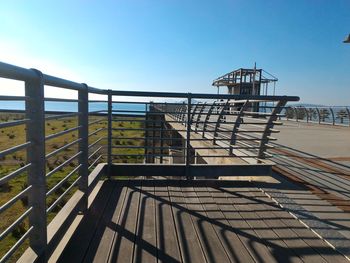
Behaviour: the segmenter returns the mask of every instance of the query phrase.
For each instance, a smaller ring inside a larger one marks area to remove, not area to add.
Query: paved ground
[[[266,188],[266,192],[270,193],[278,203],[287,209],[344,254],[349,255],[350,227],[350,128],[346,127],[301,123],[286,121],[283,126],[278,127],[281,133],[275,135],[278,139],[278,149],[271,151],[274,155],[273,161],[277,164],[274,168],[276,178],[280,178],[282,185],[277,185],[273,188]]]
[[[309,124],[300,122],[286,121],[285,120],[284,125],[277,127],[281,132],[273,136],[279,139],[277,143],[321,157],[333,158],[340,157],[347,157],[340,161],[350,164],[350,127],[333,126],[329,125]]]

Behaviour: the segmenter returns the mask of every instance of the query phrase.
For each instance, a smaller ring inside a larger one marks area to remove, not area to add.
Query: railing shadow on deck
[[[125,239],[137,246],[134,254],[136,262],[142,262],[141,251],[145,251],[151,255],[158,258],[161,262],[179,262],[178,258],[174,258],[161,249],[161,245],[157,246],[142,238],[142,231],[146,200],[152,200],[157,203],[160,210],[165,205],[176,211],[172,213],[180,223],[185,214],[194,218],[199,231],[202,231],[202,223],[209,224],[219,229],[222,240],[227,240],[227,234],[233,234],[249,240],[249,250],[254,258],[261,262],[266,261],[256,249],[257,243],[270,249],[273,257],[279,262],[292,262],[294,257],[312,255],[317,249],[324,250],[322,247],[310,249],[306,247],[295,248],[291,249],[285,246],[282,240],[292,240],[299,237],[282,238],[278,237],[261,238],[255,232],[266,228],[249,226],[249,221],[247,217],[248,226],[238,228],[230,226],[229,221],[235,219],[226,219],[223,213],[223,218],[212,218],[198,211],[187,208],[186,203],[169,201],[169,196],[182,196],[183,190],[179,193],[167,190],[165,198],[154,194],[149,191],[144,191],[140,186],[149,186],[157,188],[157,186],[178,186],[185,188],[208,186],[208,182],[191,182],[167,181],[147,181],[143,180],[138,182],[133,180],[133,183],[118,181],[113,182],[115,186],[125,186],[131,188],[131,194],[124,202],[124,209],[117,221],[113,218],[120,195],[120,191],[110,189],[112,182],[106,182],[91,207],[91,213],[86,215],[58,262],[64,262],[68,260],[92,262],[106,230],[113,232],[114,238],[107,250],[109,255],[108,259],[115,262],[120,252],[121,239]],[[279,206],[250,196],[244,193],[234,192],[229,190],[231,186],[238,187],[252,187],[252,184],[243,182],[239,183],[213,182],[212,186],[218,191],[229,194],[235,198],[243,198],[246,204],[255,204],[266,205],[260,208],[266,212],[280,210]],[[143,195],[139,197],[138,218],[138,225],[142,228],[137,228],[133,231],[128,230],[126,226],[128,218],[130,221],[130,207],[133,201],[133,196],[136,192]],[[185,234],[184,225],[179,224],[178,234],[178,242],[182,242],[182,259],[186,262],[190,262],[191,258],[188,241]],[[204,239],[203,244],[209,261],[213,261],[214,255],[218,251],[213,251],[209,244]],[[231,247],[228,253],[234,258],[238,259],[235,248]],[[332,256],[334,252],[330,247],[328,251],[323,252]],[[98,225],[97,230],[93,230],[92,222]],[[163,219],[159,216],[156,220],[160,225]],[[231,244],[227,241],[226,248],[230,248]],[[76,251],[78,243],[81,254]],[[277,229],[291,229],[285,226]],[[279,220],[279,218],[271,217],[271,219]],[[97,224],[96,216],[100,217]],[[233,200],[232,206],[237,205]],[[266,216],[263,220],[270,220]],[[162,232],[158,236],[165,236]],[[251,210],[252,213],[260,210]],[[111,194],[106,197],[106,192]],[[205,206],[205,202],[199,204]],[[246,191],[251,193],[251,189]],[[281,241],[283,246],[279,245]]]

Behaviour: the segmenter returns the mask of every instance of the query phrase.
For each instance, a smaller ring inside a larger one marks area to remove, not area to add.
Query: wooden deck
[[[213,262],[348,262],[346,258],[334,250],[298,221],[277,205],[260,190],[252,184],[243,182],[207,181],[147,180],[109,180],[104,182],[89,210],[82,220],[59,258],[58,262]]]

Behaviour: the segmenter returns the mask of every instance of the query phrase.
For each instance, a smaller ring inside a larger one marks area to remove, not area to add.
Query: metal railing
[[[0,136],[8,136],[7,143],[2,145],[0,151],[0,163],[1,167],[0,188],[9,185],[14,181],[23,183],[23,188],[1,203],[0,214],[4,215],[10,210],[20,212],[18,216],[0,230],[0,243],[20,227],[20,235],[7,251],[1,254],[0,263],[8,260],[25,241],[29,240],[30,251],[40,260],[45,261],[51,254],[77,214],[88,209],[88,196],[96,184],[100,171],[105,167],[101,164],[107,162],[107,175],[111,176],[114,170],[113,163],[154,164],[168,165],[179,163],[184,165],[186,178],[192,178],[191,165],[207,163],[224,164],[259,164],[269,157],[266,151],[270,146],[268,142],[275,139],[270,134],[277,132],[273,126],[281,124],[276,120],[281,116],[281,110],[288,101],[297,101],[299,97],[275,96],[248,96],[178,93],[102,90],[41,73],[34,69],[25,69],[0,62],[0,77],[24,82],[24,96],[0,96],[0,101],[15,101],[23,104],[23,109],[7,110],[0,108],[0,112],[5,116],[0,125]],[[76,93],[76,98],[45,98],[45,91],[52,87],[70,90]],[[252,103],[271,102],[277,106],[266,106],[272,109],[271,113],[252,111]],[[69,110],[65,112],[59,110],[51,111],[46,110],[47,103],[70,104]],[[93,97],[100,96],[98,100]]]
[[[345,126],[350,126],[350,108],[348,107],[316,107],[293,106],[285,107],[283,111],[287,120],[301,122],[336,125]]]
[[[287,102],[289,98],[276,96],[274,97],[259,99],[246,99],[218,101],[192,104],[189,102],[186,104],[153,104],[159,114],[169,116],[165,121],[171,128],[178,131],[186,141],[188,145],[180,149],[186,149],[187,153],[183,156],[194,160],[197,164],[197,158],[206,159],[208,163],[212,162],[209,158],[228,157],[239,158],[249,163],[258,163],[269,157],[265,150],[271,146],[267,143],[271,140],[276,140],[270,134],[280,132],[274,128],[274,125],[282,125],[277,120],[281,115],[282,108]],[[271,113],[259,112],[252,111],[252,103],[258,103],[264,101],[271,101],[276,103]],[[213,153],[205,154],[203,150],[224,150],[220,155]],[[193,155],[196,152],[201,154],[191,157],[191,150]],[[183,126],[181,131],[181,127],[175,124],[179,124]]]

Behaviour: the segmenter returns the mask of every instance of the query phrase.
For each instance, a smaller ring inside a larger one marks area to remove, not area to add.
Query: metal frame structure
[[[25,96],[0,96],[0,101],[8,100],[25,101],[24,119],[1,122],[0,129],[25,125],[26,139],[24,143],[0,151],[0,158],[16,152],[26,150],[27,154],[26,164],[0,178],[0,186],[27,172],[28,186],[14,197],[0,207],[0,213],[11,208],[14,203],[24,197],[28,196],[28,206],[24,212],[0,234],[0,242],[16,227],[28,217],[29,228],[0,260],[4,263],[25,240],[29,239],[29,248],[23,257],[35,259],[39,262],[45,262],[53,252],[78,213],[84,213],[88,207],[88,196],[94,188],[101,175],[114,176],[134,176],[136,171],[138,176],[184,176],[188,179],[204,176],[210,177],[260,174],[260,175],[271,173],[271,163],[263,162],[267,157],[265,150],[268,146],[268,141],[275,139],[270,136],[275,131],[272,126],[277,124],[276,119],[281,117],[280,110],[287,101],[298,101],[299,97],[203,94],[104,90],[48,75],[34,69],[26,69],[0,62],[0,77],[25,82]],[[45,123],[50,120],[68,119],[77,118],[77,126],[47,135],[45,133]],[[45,101],[77,103],[79,108],[76,112],[54,113],[45,110]],[[272,102],[277,104],[272,113],[252,112],[244,109],[236,110],[238,106],[249,102]],[[75,91],[78,99],[44,98],[44,88],[51,86]],[[77,131],[77,137],[48,153],[44,152],[49,140]],[[74,153],[48,172],[45,161],[69,149],[77,149]],[[46,181],[54,174],[73,163],[78,162],[58,182],[49,188]],[[166,102],[158,103],[133,101],[129,102],[123,101],[123,97],[145,97],[150,101],[160,97]],[[182,162],[163,163],[170,155],[171,149],[179,150]],[[69,196],[71,197],[48,225],[48,215]],[[222,165],[210,162],[219,158],[230,160],[244,160],[239,164],[230,163]],[[113,106],[125,104],[141,105],[142,109],[117,109]],[[104,103],[104,109],[93,111],[89,110],[90,103]],[[129,160],[140,160],[144,163],[123,163],[115,164],[116,160]],[[54,194],[61,189],[54,202],[49,204],[46,199]],[[104,99],[98,100],[88,99],[91,94],[102,95]],[[138,123],[138,126],[124,127],[119,123]],[[204,100],[205,103],[192,105],[193,100]],[[198,164],[197,157],[205,160],[207,164]],[[143,152],[121,152],[121,149],[135,150]],[[185,102],[169,102],[170,99],[185,100]],[[106,125],[100,129],[93,126],[101,123]],[[121,140],[126,143],[116,145],[116,140]],[[130,145],[131,142],[143,142],[143,144]],[[62,190],[62,186],[69,182],[69,186]],[[222,111],[214,112],[219,107]]]

